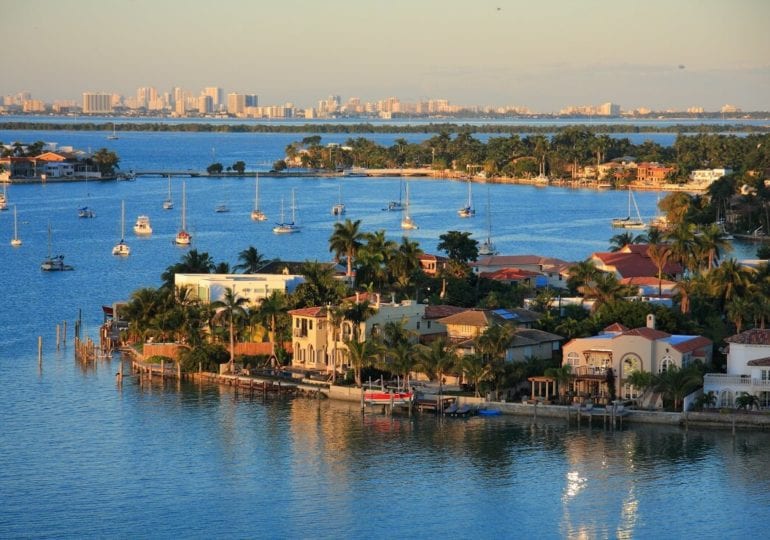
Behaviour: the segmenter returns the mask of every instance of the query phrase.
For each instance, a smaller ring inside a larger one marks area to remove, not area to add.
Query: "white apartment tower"
[[[113,111],[112,104],[112,94],[84,92],[82,95],[83,97],[83,114],[93,114],[110,113]]]
[[[227,110],[228,114],[243,114],[245,111],[246,103],[245,105],[246,97],[244,94],[230,93],[227,97]]]
[[[223,104],[224,106],[224,96],[223,89],[218,87],[205,87],[203,91],[203,95],[211,97],[213,108],[216,110],[220,109]]]

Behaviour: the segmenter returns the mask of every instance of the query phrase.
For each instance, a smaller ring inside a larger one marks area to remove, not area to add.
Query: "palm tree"
[[[254,315],[258,321],[268,328],[268,338],[273,347],[274,355],[275,353],[276,335],[278,331],[280,319],[287,316],[287,308],[288,302],[285,294],[275,289],[268,297],[264,298],[255,312]]]
[[[585,298],[585,288],[588,283],[595,280],[595,279],[601,272],[594,264],[591,259],[582,261],[568,268],[569,275],[568,282],[568,286],[572,289],[582,293]]]
[[[742,332],[743,324],[746,320],[751,318],[753,313],[757,309],[753,299],[739,296],[731,299],[726,306],[726,314],[728,319],[733,322],[736,328],[736,333],[739,334]]]
[[[494,377],[494,373],[490,365],[486,363],[481,355],[474,354],[462,357],[460,364],[463,375],[474,387],[474,393],[475,397],[480,397],[480,384],[485,381],[491,381]]]
[[[352,221],[346,218],[345,222],[339,222],[334,224],[334,231],[329,240],[329,250],[334,253],[338,260],[343,254],[346,258],[348,279],[352,276],[352,269],[357,250],[361,247],[364,233],[359,230],[361,220]]]
[[[723,305],[731,300],[736,296],[741,296],[745,294],[751,283],[752,270],[742,265],[736,260],[731,258],[726,260],[719,266],[708,273],[707,276],[708,282],[713,293],[722,299]]]
[[[667,245],[658,243],[651,243],[648,244],[647,255],[655,266],[657,271],[658,285],[658,296],[662,296],[662,285],[663,271],[671,255],[671,252]]]
[[[758,409],[760,405],[760,402],[756,395],[751,394],[743,392],[738,396],[736,397],[735,402],[737,409],[751,410],[752,409]]]
[[[556,382],[558,386],[558,391],[561,401],[564,402],[569,383],[572,379],[572,366],[569,364],[565,364],[560,367],[549,368],[544,371],[544,375],[547,377],[553,378]]]
[[[418,345],[417,364],[416,368],[428,376],[432,380],[437,379],[439,383],[439,394],[441,394],[443,388],[444,376],[449,373],[455,368],[457,361],[457,357],[455,349],[445,338],[439,338],[430,343],[430,345]]]
[[[410,375],[416,364],[416,349],[410,342],[397,342],[396,344],[387,348],[384,357],[387,363],[385,367],[389,371],[402,377],[405,385],[408,389]]]
[[[423,255],[423,250],[419,247],[419,243],[410,240],[406,237],[402,237],[401,243],[393,254],[390,263],[390,272],[394,281],[402,285],[402,289],[409,285],[421,268],[419,256]]]
[[[620,284],[614,274],[604,272],[600,272],[593,280],[584,286],[584,296],[593,298],[594,302],[591,308],[591,312],[595,312],[603,305],[609,305],[621,300],[629,293],[629,287]]]
[[[712,223],[702,229],[701,233],[697,238],[697,243],[700,244],[701,250],[707,257],[707,269],[710,270],[718,264],[720,259],[723,254],[732,251],[732,245],[719,225]]]
[[[652,373],[639,370],[632,372],[625,377],[623,383],[631,385],[641,392],[639,394],[643,394],[649,389],[654,387],[655,383],[655,379]]]
[[[355,382],[358,387],[362,387],[361,373],[363,368],[371,365],[376,362],[382,353],[382,349],[375,341],[369,340],[359,341],[355,338],[351,340],[345,340],[344,343],[348,350],[349,359],[354,369],[354,374]]]
[[[697,245],[694,224],[683,223],[665,235],[671,252],[671,258],[682,265],[686,269],[691,269],[695,266],[693,262]]]
[[[664,397],[670,399],[673,403],[674,410],[678,410],[683,399],[692,391],[702,384],[702,376],[698,370],[693,368],[683,368],[681,369],[676,366],[672,366],[665,371],[656,376],[654,386],[656,391],[660,392]]]
[[[252,274],[257,273],[260,268],[265,265],[267,261],[263,255],[253,246],[250,246],[238,254],[238,260],[242,261],[234,267],[235,271],[240,270],[244,273]]]
[[[635,236],[629,232],[625,232],[612,236],[610,239],[611,252],[616,252],[629,245],[641,243],[647,240],[646,236],[642,234]]]
[[[246,298],[238,296],[232,287],[225,288],[223,299],[211,303],[212,308],[219,310],[216,316],[218,318],[226,318],[229,322],[230,353],[229,370],[233,374],[234,362],[235,323],[236,319],[241,320],[246,319],[247,315],[243,306],[249,301]]]
[[[352,335],[354,341],[358,341],[360,336],[361,326],[366,320],[376,312],[375,308],[367,301],[365,300],[361,302],[354,302],[343,307],[343,312],[344,318],[352,324]]]
[[[319,306],[338,303],[345,292],[346,287],[344,283],[336,278],[334,268],[329,264],[316,261],[306,261],[302,266],[301,271],[305,281],[298,286],[293,295],[298,307]]]

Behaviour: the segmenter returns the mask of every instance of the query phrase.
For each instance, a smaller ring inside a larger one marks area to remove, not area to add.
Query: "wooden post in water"
[[[59,351],[60,349],[60,327],[57,323],[56,328],[56,350]]]
[[[38,361],[39,367],[42,367],[42,346],[43,348],[42,336],[38,336]]]
[[[162,382],[165,378],[165,360],[163,359],[161,359],[161,365],[160,363],[161,371],[161,380]]]
[[[66,346],[67,338],[67,322],[65,319],[62,324],[63,325],[62,340],[63,345]]]

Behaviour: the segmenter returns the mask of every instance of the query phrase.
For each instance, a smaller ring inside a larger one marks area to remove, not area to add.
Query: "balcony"
[[[304,338],[308,336],[308,332],[307,329],[301,328],[296,328],[294,329],[293,330],[293,337],[298,338]]]
[[[704,387],[710,387],[739,386],[745,388],[745,391],[749,392],[754,389],[761,391],[770,391],[770,380],[765,380],[754,378],[748,376],[721,374],[706,374],[704,377]]]

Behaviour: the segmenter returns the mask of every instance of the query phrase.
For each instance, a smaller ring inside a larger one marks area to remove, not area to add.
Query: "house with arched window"
[[[576,338],[563,345],[563,363],[571,366],[573,378],[573,392],[577,395],[587,395],[602,401],[610,398],[613,385],[615,397],[625,399],[640,398],[641,390],[628,383],[627,379],[634,371],[649,372],[655,374],[663,372],[673,367],[683,368],[697,361],[707,363],[711,360],[713,344],[707,337],[689,335],[674,335],[655,329],[655,315],[648,315],[646,327],[630,329],[616,323],[606,328],[598,335],[586,338]]]
[[[730,337],[725,340],[729,345],[726,373],[722,374],[711,373],[704,376],[704,393],[713,392],[716,398],[716,407],[734,407],[735,399],[742,394],[752,394],[758,398],[760,406],[764,408],[770,407],[770,329],[751,329]]]

